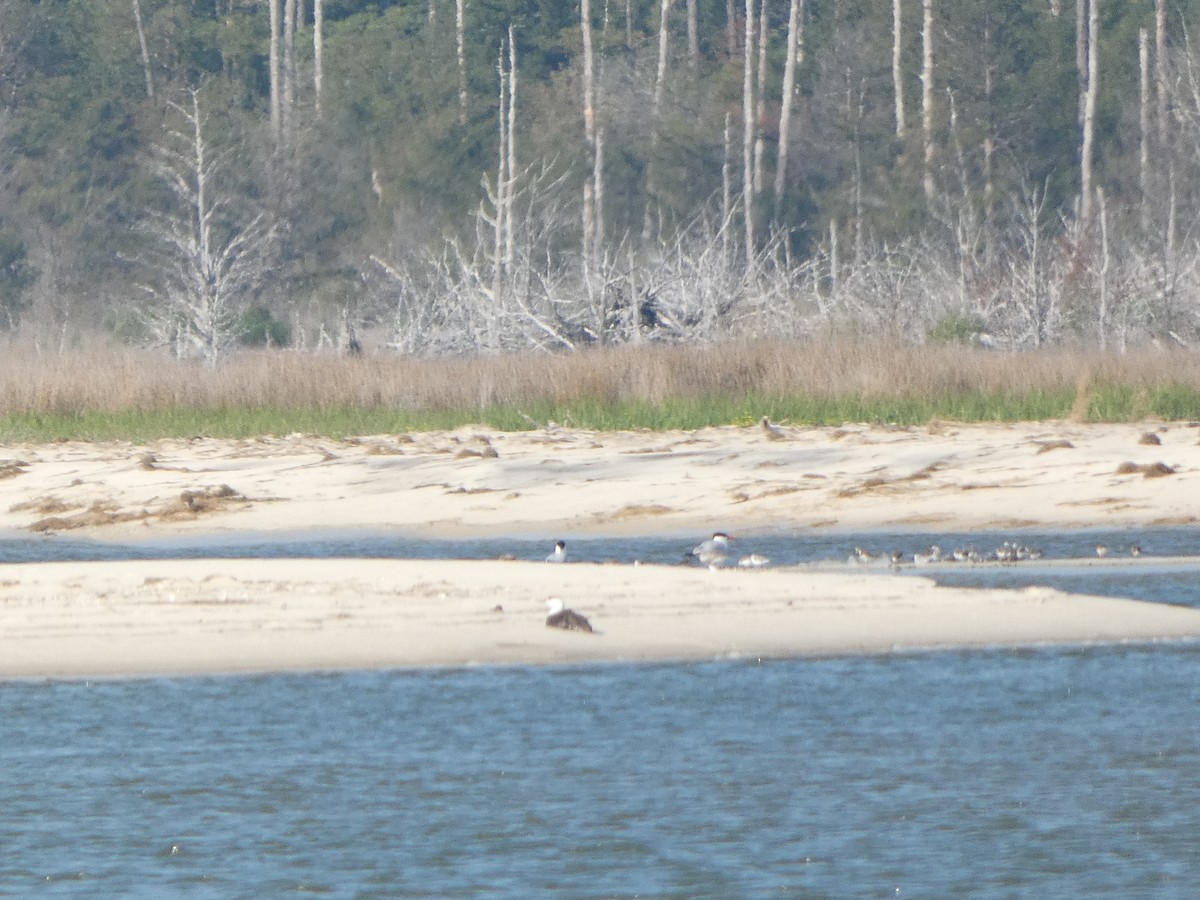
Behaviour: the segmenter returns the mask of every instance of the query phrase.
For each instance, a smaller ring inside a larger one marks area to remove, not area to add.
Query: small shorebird
[[[1129,549],[1131,556],[1135,557],[1139,557],[1142,553],[1142,548],[1137,544],[1132,544]]]
[[[942,562],[942,551],[939,545],[933,543],[927,550],[914,553],[914,564],[919,565],[923,565]]]
[[[562,600],[558,598],[553,598],[547,601],[548,614],[545,623],[547,627],[569,630],[578,630],[593,634],[593,629],[588,619],[576,611],[565,608]]]
[[[699,562],[711,568],[723,565],[728,557],[730,551],[729,542],[736,539],[725,532],[715,532],[711,538],[694,547],[691,553]]]
[[[771,422],[767,416],[763,416],[760,421],[761,428],[767,438],[776,441],[789,439],[787,435],[782,428]]]
[[[769,564],[769,558],[761,554],[756,553],[752,553],[740,558],[737,563],[738,567],[747,568],[752,568],[763,567]]]
[[[1098,558],[1106,558],[1108,551],[1108,547],[1104,544],[1099,544],[1095,546],[1095,551]]]
[[[567,559],[566,545],[564,541],[560,540],[555,543],[553,552],[546,557],[546,562],[553,563],[564,563]]]

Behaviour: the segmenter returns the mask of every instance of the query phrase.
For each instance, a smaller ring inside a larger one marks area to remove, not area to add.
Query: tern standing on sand
[[[711,539],[705,541],[695,547],[691,552],[693,556],[697,558],[699,562],[711,568],[723,565],[729,555],[730,550],[729,541],[736,539],[724,532],[715,532]]]
[[[553,552],[546,557],[546,562],[553,563],[564,563],[567,559],[567,554],[564,541],[560,540],[556,542]]]

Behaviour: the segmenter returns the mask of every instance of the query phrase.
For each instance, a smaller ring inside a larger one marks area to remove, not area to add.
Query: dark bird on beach
[[[568,630],[578,630],[593,634],[593,629],[588,619],[581,614],[573,610],[565,608],[562,599],[553,598],[547,601],[548,615],[546,619],[546,627],[557,628]]]

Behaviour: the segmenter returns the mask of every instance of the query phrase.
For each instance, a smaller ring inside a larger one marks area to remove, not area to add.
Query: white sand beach
[[[452,538],[533,534],[560,538],[785,528],[798,534],[869,529],[949,531],[1016,528],[1129,527],[1196,524],[1200,491],[1200,430],[1192,424],[1085,425],[1053,422],[1016,425],[804,428],[723,427],[683,433],[600,433],[557,428],[512,434],[470,427],[447,433],[375,436],[343,441],[304,436],[236,441],[162,441],[147,445],[71,443],[0,448],[0,531],[122,540],[192,533],[263,533],[363,529]],[[777,569],[720,571],[674,566],[363,560],[196,560],[8,565],[0,567],[0,677],[69,677],[445,665],[794,656],[946,647],[1200,638],[1200,610],[1069,595],[1047,589],[970,591],[935,587],[927,579],[886,574]],[[545,603],[553,596],[590,617],[596,634],[545,629]]]

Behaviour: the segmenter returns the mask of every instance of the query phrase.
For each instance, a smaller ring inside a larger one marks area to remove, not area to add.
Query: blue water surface
[[[1036,584],[1072,591],[1200,607],[1200,527],[1175,527],[1055,532],[890,533],[799,533],[771,530],[739,535],[733,546],[734,557],[755,552],[768,557],[774,566],[805,564],[845,564],[858,546],[880,555],[881,568],[888,569],[883,559],[896,549],[908,559],[935,541],[947,549],[972,546],[986,553],[1010,539],[1041,550],[1049,567],[1030,561],[1004,566],[949,565],[900,569],[899,574],[927,576],[945,584],[986,587],[1023,587]],[[541,561],[551,551],[556,536],[516,536],[435,541],[406,534],[319,531],[288,534],[221,534],[177,537],[129,543],[82,539],[67,535],[0,535],[0,563],[69,560],[196,558],[339,558],[494,559],[504,557]],[[708,535],[671,533],[654,536],[565,537],[572,562],[695,564],[689,550]],[[1136,543],[1142,550],[1141,567],[1087,567],[1099,543],[1110,548],[1110,559],[1130,559],[1128,548]],[[1186,558],[1168,567],[1153,564],[1155,559]],[[1078,560],[1079,566],[1062,567],[1063,560]]]
[[[934,897],[1190,897],[1200,880],[1200,647],[1160,645],[1059,650],[938,653],[824,660],[559,668],[499,668],[0,685],[0,896],[266,897],[312,893],[343,897]]]

